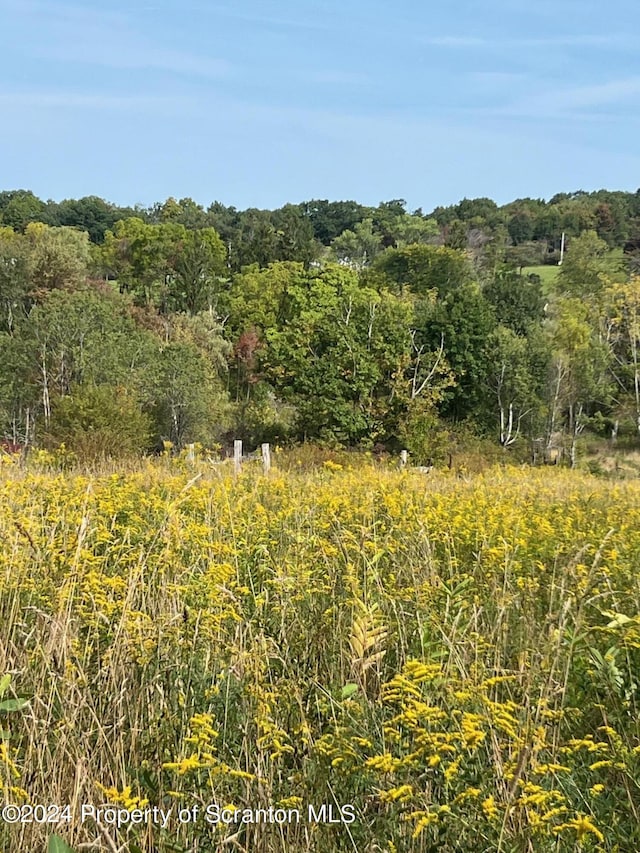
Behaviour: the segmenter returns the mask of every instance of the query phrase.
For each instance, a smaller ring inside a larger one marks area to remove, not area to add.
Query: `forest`
[[[81,459],[136,455],[193,443],[215,450],[240,437],[251,447],[267,440],[281,446],[306,442],[384,452],[407,448],[416,464],[437,463],[469,436],[480,436],[523,458],[564,459],[574,466],[583,434],[634,444],[640,437],[640,192],[563,192],[548,200],[522,199],[500,206],[488,198],[468,199],[429,212],[409,211],[402,198],[367,207],[354,201],[314,200],[273,210],[238,210],[215,201],[207,208],[188,198],[132,208],[119,207],[96,197],[44,202],[28,190],[0,191],[0,435],[7,447],[63,449]]]

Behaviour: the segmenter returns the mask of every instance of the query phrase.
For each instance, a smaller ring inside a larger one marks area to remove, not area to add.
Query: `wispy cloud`
[[[609,106],[630,101],[634,101],[640,98],[640,76],[635,76],[610,81],[606,83],[573,87],[555,90],[538,95],[528,101],[531,108],[542,107],[549,111],[577,110]]]
[[[489,42],[485,39],[474,36],[455,36],[437,36],[420,38],[419,41],[424,44],[441,47],[461,48],[474,47],[481,47],[488,46]]]
[[[640,106],[640,76],[632,76],[597,84],[568,87],[559,86],[553,89],[538,90],[496,106],[480,106],[457,110],[456,113],[486,118],[528,119],[537,121],[560,120],[587,123],[597,123],[621,121],[627,123],[636,121],[637,109],[631,110],[629,105]]]
[[[214,4],[189,3],[188,8],[192,11],[196,11],[214,15],[219,15],[241,21],[262,26],[264,25],[277,28],[288,29],[315,30],[328,30],[332,29],[332,24],[318,15],[310,19],[282,17],[278,15],[258,14],[242,11],[236,7]]]
[[[48,3],[43,0],[0,0],[0,9],[12,14],[16,19],[20,17],[30,21],[36,30],[51,21],[56,21],[99,23],[103,25],[111,23],[124,24],[128,18],[122,12],[106,7],[99,9],[85,7],[61,0],[52,0]]]
[[[45,109],[69,110],[86,109],[102,112],[113,111],[146,111],[165,114],[169,112],[183,111],[193,105],[190,101],[180,98],[150,95],[110,95],[98,93],[83,93],[68,91],[0,91],[0,105],[7,108],[30,109],[40,110]]]
[[[508,86],[510,87],[517,83],[521,83],[530,76],[520,72],[500,71],[472,71],[465,74],[466,80],[488,87],[497,88]]]
[[[24,46],[25,52],[36,58],[54,60],[59,62],[84,64],[119,69],[150,69],[170,73],[215,78],[225,77],[231,70],[231,63],[222,58],[203,56],[153,42],[144,34],[136,32],[135,20],[123,13],[106,9],[89,9],[63,2],[43,2],[39,0],[0,0],[0,8],[8,11],[13,18],[13,25],[20,21],[29,27],[29,38]],[[8,31],[13,29],[9,20]]]
[[[333,85],[363,85],[369,82],[369,76],[363,73],[338,70],[323,70],[305,74],[306,79],[313,83]]]
[[[489,38],[467,35],[446,35],[423,37],[419,38],[420,43],[431,46],[456,49],[475,48],[493,49],[502,47],[510,49],[527,48],[546,48],[557,47],[561,48],[584,47],[590,47],[607,49],[622,48],[637,48],[637,41],[630,35],[619,33],[617,34],[569,34],[552,36],[520,38],[515,38],[508,36],[504,38],[495,37]]]
[[[117,44],[91,39],[75,45],[72,50],[61,44],[35,48],[33,52],[40,57],[59,61],[86,64],[116,69],[145,69],[217,79],[227,76],[233,67],[226,60],[206,57],[175,50],[159,48],[146,44],[135,43],[130,39],[121,39]]]

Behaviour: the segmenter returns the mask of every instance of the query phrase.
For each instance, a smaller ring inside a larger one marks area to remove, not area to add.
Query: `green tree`
[[[171,316],[168,325],[168,339],[174,343],[187,343],[193,345],[207,361],[219,376],[225,375],[227,368],[227,363],[232,351],[232,345],[223,337],[223,330],[216,314],[212,309],[195,314],[175,314]]]
[[[229,421],[229,413],[226,394],[214,365],[209,360],[194,344],[183,340],[178,340],[163,347],[158,357],[153,375],[155,404],[153,409],[158,437],[169,441],[179,450],[187,443],[197,441],[207,445],[217,441],[225,431]]]
[[[444,243],[446,247],[456,250],[466,250],[468,243],[468,236],[469,228],[467,224],[458,219],[453,219],[444,229]]]
[[[311,223],[315,237],[322,245],[329,246],[333,240],[347,230],[353,231],[357,223],[363,220],[367,214],[367,209],[354,201],[341,201],[333,202],[326,200],[311,200],[300,205],[303,214]]]
[[[45,221],[50,225],[65,226],[86,231],[89,235],[90,241],[95,244],[101,244],[107,231],[113,228],[116,222],[134,214],[133,210],[115,206],[96,196],[90,196],[79,199],[67,199],[57,203],[51,203],[47,205]]]
[[[121,292],[131,293],[138,305],[159,307],[163,311],[172,310],[196,313],[211,307],[217,296],[219,280],[227,273],[225,247],[214,228],[189,229],[170,220],[156,225],[146,223],[138,217],[117,222],[113,231],[107,232],[101,255],[101,263],[107,274],[117,279]]]
[[[248,209],[241,214],[235,244],[231,244],[230,258],[232,267],[239,270],[248,265],[257,264],[262,268],[278,260],[281,236],[274,225],[271,212],[257,209]]]
[[[418,398],[409,405],[405,415],[399,420],[398,433],[401,445],[411,454],[412,463],[419,465],[431,465],[444,459],[450,444],[449,430],[438,414],[437,407],[424,398]]]
[[[498,323],[521,336],[526,336],[532,325],[540,325],[544,317],[545,300],[539,279],[535,277],[522,277],[509,270],[499,272],[483,289],[484,295],[494,312]]]
[[[319,248],[314,237],[313,227],[309,218],[305,217],[299,206],[289,204],[273,212],[272,221],[278,238],[277,259],[284,261],[297,261],[307,265],[317,257]]]
[[[331,246],[334,256],[338,262],[357,270],[361,270],[370,265],[383,248],[381,237],[374,232],[372,219],[368,218],[356,224],[353,231],[349,230],[344,231],[339,237],[335,238]]]
[[[328,267],[319,274],[308,274],[307,280],[288,285],[286,313],[280,326],[266,331],[267,346],[261,356],[263,370],[279,396],[296,408],[298,437],[350,443],[374,439],[382,433],[392,397],[395,374],[401,369],[408,344],[410,307],[391,294],[382,295],[373,290],[361,287],[354,271],[336,266]]]
[[[12,357],[20,372],[20,380],[26,395],[17,402],[30,407],[31,430],[35,428],[36,417],[42,417],[46,431],[49,427],[54,403],[60,398],[67,396],[79,385],[123,385],[137,391],[143,387],[143,378],[153,361],[157,346],[151,334],[137,330],[123,299],[116,294],[85,289],[71,292],[57,290],[49,292],[43,299],[15,329]],[[9,418],[16,417],[15,412],[8,412]],[[4,375],[4,382],[15,379]]]
[[[32,222],[44,221],[46,210],[46,205],[30,191],[24,190],[0,192],[0,225],[7,226],[21,232],[25,230],[28,224]]]
[[[406,210],[407,202],[403,199],[395,199],[385,202],[381,202],[378,207],[370,211],[370,217],[372,221],[374,232],[380,236],[381,242],[384,249],[395,245],[394,231],[397,221],[408,215]]]
[[[495,320],[491,308],[476,284],[472,282],[460,286],[434,301],[423,299],[416,307],[415,325],[417,345],[429,352],[437,352],[441,345],[448,365],[456,382],[446,391],[440,410],[444,416],[459,420],[474,416],[481,418],[484,411],[486,374],[487,366],[485,355],[486,340],[495,326]]]
[[[440,229],[435,221],[415,214],[403,213],[389,223],[388,232],[394,246],[400,248],[416,244],[436,244],[440,238]]]
[[[382,277],[371,279],[381,286],[386,286],[399,293],[405,290],[415,294],[424,295],[433,290],[442,296],[472,281],[472,269],[466,256],[462,252],[445,247],[426,245],[412,245],[403,248],[389,249],[378,258],[373,268],[373,273]]]
[[[126,386],[82,384],[73,388],[70,394],[55,401],[47,431],[43,438],[44,445],[57,447],[62,443],[81,460],[137,456],[149,450],[152,436],[152,419],[142,408],[138,395]]]
[[[464,199],[456,205],[455,212],[457,218],[476,227],[488,227],[492,229],[501,224],[503,217],[496,203],[492,200],[483,196],[482,198]]]
[[[527,339],[516,334],[510,329],[500,325],[488,336],[486,353],[487,365],[487,387],[497,413],[499,443],[506,449],[516,442],[521,433],[523,422],[527,416],[537,405],[535,398],[535,380],[531,373]]]
[[[178,233],[169,234],[167,244],[174,240],[174,245],[170,251],[172,271],[168,280],[168,297],[170,306],[175,310],[195,314],[211,307],[215,303],[220,280],[226,272],[226,250],[219,236],[213,228],[190,230],[182,228]]]
[[[174,233],[176,226],[155,226],[147,223],[137,216],[116,222],[113,231],[106,232],[104,246],[101,253],[103,266],[109,276],[116,277],[121,293],[131,293],[137,305],[148,306],[159,306],[166,303],[168,284],[170,273],[168,257],[172,247],[172,240],[168,238],[169,234]]]
[[[606,409],[611,400],[610,350],[594,325],[591,307],[588,302],[574,297],[558,299],[554,304],[548,328],[550,346],[552,354],[549,390],[549,422],[547,434],[547,447],[551,446],[557,431],[568,432],[570,440],[570,457],[572,468],[576,463],[577,442],[588,423],[588,418],[601,409]]]
[[[28,248],[28,259],[31,281],[31,289],[34,294],[39,295],[47,291],[59,289],[74,289],[79,287],[86,281],[91,261],[88,233],[71,228],[63,227],[50,227],[41,223],[31,223],[26,228],[25,235]]]
[[[516,246],[531,241],[534,235],[535,221],[533,212],[527,208],[523,208],[513,212],[507,223],[507,227],[509,235]]]
[[[173,221],[190,229],[204,229],[210,226],[207,215],[202,205],[199,204],[189,197],[180,199],[177,203],[176,215],[173,215],[170,209],[172,199],[168,200],[165,204],[162,209],[161,217],[162,221]]]
[[[32,353],[25,345],[24,339],[13,328],[11,333],[0,330],[0,435],[9,438],[15,444],[29,445],[32,441],[39,400],[38,388],[33,381],[33,372]]]
[[[608,259],[608,245],[593,231],[588,231],[572,239],[568,246],[567,253],[558,276],[558,288],[565,295],[578,298],[588,298],[597,297],[603,290],[605,283],[605,277],[610,270],[610,263]]]
[[[506,264],[517,268],[520,276],[524,267],[539,265],[543,263],[547,252],[547,247],[545,243],[532,241],[527,241],[511,247],[506,248],[505,259]]]
[[[618,415],[630,409],[633,413],[633,419],[636,433],[640,438],[640,276],[634,276],[627,282],[609,284],[605,292],[605,311],[603,315],[607,340],[611,349],[612,360],[611,367],[620,402],[617,408]],[[618,428],[614,427],[614,436]]]
[[[286,404],[284,411],[271,386],[263,380],[260,360],[264,354],[267,330],[280,328],[295,314],[288,293],[291,288],[306,288],[309,274],[301,263],[276,262],[261,270],[256,263],[234,276],[221,312],[226,318],[225,327],[228,337],[233,343],[233,356],[230,362],[229,386],[235,399],[238,437],[253,441],[259,432],[257,421],[262,416],[271,423],[274,433],[290,424],[290,403]]]
[[[308,279],[308,275],[301,263],[279,262],[270,265],[265,269],[260,269],[256,263],[233,277],[223,311],[228,317],[227,324],[235,339],[247,329],[256,328],[262,334],[269,328],[274,328],[286,320],[288,303],[287,294],[292,286],[304,287]]]
[[[220,236],[224,243],[227,253],[227,264],[229,270],[233,268],[232,261],[235,261],[235,248],[239,243],[239,237],[241,222],[241,213],[232,206],[228,207],[219,202],[214,202],[207,208],[207,227],[213,227]]]
[[[28,251],[25,239],[11,229],[0,227],[0,331],[5,330],[12,334],[16,320],[24,315],[29,303],[28,294],[30,287],[30,277]]]

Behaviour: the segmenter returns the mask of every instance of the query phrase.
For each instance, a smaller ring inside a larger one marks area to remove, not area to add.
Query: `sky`
[[[123,206],[189,196],[206,206],[214,200],[238,207],[272,208],[313,198],[354,199],[366,205],[401,198],[425,211],[472,197],[487,196],[502,204],[519,197],[550,198],[554,193],[603,188],[635,191],[640,185],[640,65],[637,46],[640,33],[640,4],[635,0],[458,0],[449,4],[419,0],[243,0],[109,0],[0,0],[0,189],[30,189],[46,200],[98,195]]]

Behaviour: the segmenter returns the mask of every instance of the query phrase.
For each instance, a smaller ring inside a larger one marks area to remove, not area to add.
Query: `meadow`
[[[562,267],[555,264],[543,264],[541,265],[526,266],[522,270],[522,274],[525,275],[533,274],[539,276],[544,296],[550,296],[557,290],[558,284],[558,276]],[[624,254],[621,248],[616,248],[607,252],[603,261],[603,269],[611,276],[618,275],[624,264]]]
[[[523,268],[522,275],[536,274],[540,279],[544,295],[547,296],[553,292],[557,285],[558,274],[561,267],[554,265],[537,265]]]
[[[0,757],[0,783],[4,804],[70,804],[60,822],[0,823],[0,850],[43,851],[54,833],[74,850],[181,852],[213,850],[402,853],[406,851],[630,851],[640,849],[640,580],[640,483],[616,482],[573,471],[499,467],[471,476],[450,471],[424,474],[360,462],[352,468],[331,461],[313,470],[230,473],[202,462],[159,460],[120,470],[92,473],[6,466],[0,475],[0,675],[6,674]],[[171,811],[167,824],[115,825],[80,813],[82,804]],[[284,809],[303,816],[289,822],[208,822],[202,815],[209,803],[234,809]],[[308,805],[332,804],[338,822],[308,821]],[[196,806],[195,820],[179,822],[178,812]]]

